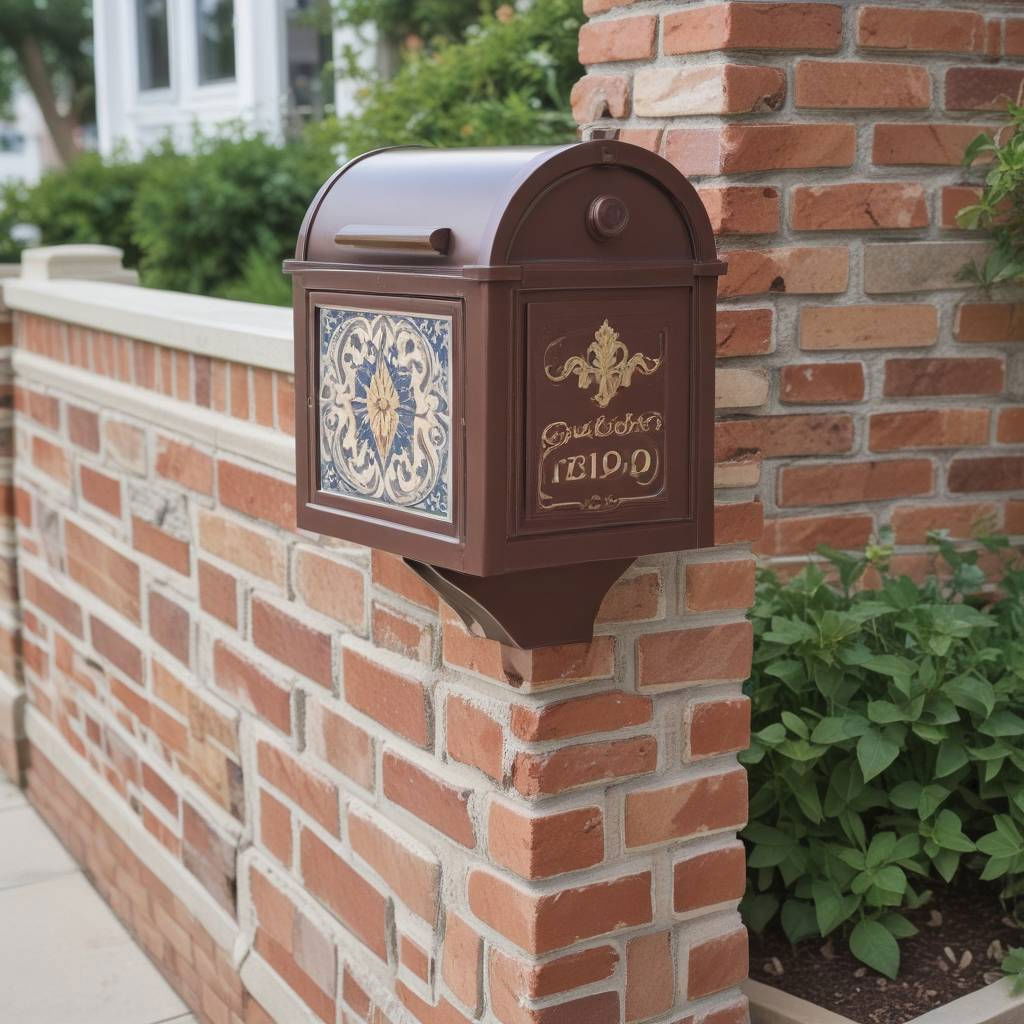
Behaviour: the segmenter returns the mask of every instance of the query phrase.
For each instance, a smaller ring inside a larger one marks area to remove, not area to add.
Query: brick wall
[[[238,307],[222,304],[191,331],[166,329],[176,347],[101,329],[135,291],[115,284],[76,300],[76,323],[45,314],[61,297],[62,282],[21,282],[12,300],[16,349],[15,492],[30,794],[114,907],[203,1020],[215,1024],[321,1021],[337,1024],[616,1024],[654,1020],[683,1024],[743,1024],[746,935],[735,909],[744,884],[743,852],[734,834],[747,815],[746,779],[734,756],[748,741],[748,707],[740,688],[751,658],[752,542],[762,522],[743,459],[721,466],[717,551],[643,558],[607,596],[592,644],[521,652],[472,636],[397,558],[293,529],[293,383],[288,372],[211,357],[206,330]],[[744,370],[719,375],[719,404],[734,407],[758,380]],[[161,333],[152,319],[138,333],[151,339]]]
[[[920,570],[926,532],[941,527],[963,538],[982,520],[1013,534],[1024,534],[1024,310],[1019,291],[985,295],[956,280],[958,269],[984,252],[984,243],[955,227],[954,214],[973,194],[959,166],[965,145],[981,131],[997,128],[1008,99],[1018,98],[1024,78],[1024,22],[1017,3],[690,3],[584,0],[591,21],[581,31],[580,54],[589,71],[573,93],[574,112],[581,123],[660,152],[697,180],[731,267],[722,285],[718,346],[723,363],[764,375],[763,388],[750,390],[748,408],[719,423],[719,459],[762,460],[766,529],[758,551],[780,559],[806,554],[822,543],[858,548],[883,524],[890,524],[904,552],[901,568]]]

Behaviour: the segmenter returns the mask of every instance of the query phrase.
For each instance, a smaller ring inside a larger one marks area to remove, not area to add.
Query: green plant
[[[981,194],[977,202],[961,209],[957,215],[958,224],[964,228],[989,231],[994,243],[991,253],[983,264],[968,264],[962,276],[986,287],[1001,283],[1024,280],[1024,106],[1010,105],[1009,110],[1010,123],[1004,130],[993,136],[983,134],[974,139],[965,152],[964,163],[967,168],[984,159],[992,161],[985,173]]]
[[[743,756],[751,781],[748,892],[741,909],[756,932],[777,917],[791,942],[841,931],[858,959],[891,978],[899,972],[899,941],[915,930],[901,911],[923,904],[935,879],[950,882],[960,869],[978,873],[983,880],[1001,879],[1005,898],[1012,901],[1024,888],[1024,575],[1005,539],[984,538],[980,549],[1003,561],[1000,599],[979,597],[985,581],[977,549],[959,550],[939,535],[931,538],[942,573],[919,584],[889,571],[889,548],[879,543],[859,558],[822,548],[838,582],[832,585],[815,564],[787,583],[771,572],[761,573],[752,617],[755,634],[754,670],[749,686],[753,706],[754,742]],[[863,588],[863,576],[870,567],[879,575],[878,588]]]
[[[571,141],[575,134],[569,107],[569,90],[581,72],[576,56],[578,30],[583,18],[578,0],[539,0],[521,12],[503,19],[487,13],[466,32],[464,41],[441,43],[434,52],[410,53],[394,78],[367,86],[360,113],[336,121],[336,138],[349,155],[389,145],[463,146],[476,145],[545,144]]]

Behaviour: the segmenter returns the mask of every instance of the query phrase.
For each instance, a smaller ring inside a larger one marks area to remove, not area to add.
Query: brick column
[[[761,399],[719,423],[719,458],[763,461],[767,525],[759,550],[777,559],[806,555],[821,543],[859,548],[883,525],[892,525],[900,552],[896,567],[913,572],[925,569],[924,539],[929,528],[949,528],[955,537],[969,537],[978,524],[1024,534],[1024,306],[1019,289],[987,295],[956,279],[962,265],[985,254],[984,240],[956,228],[955,212],[975,194],[959,165],[965,145],[981,131],[998,129],[1008,100],[1018,98],[1024,76],[1024,21],[1011,3],[916,4],[711,2],[703,4],[584,0],[591,19],[581,30],[580,54],[589,71],[573,92],[574,112],[581,123],[660,152],[698,182],[731,269],[723,284],[718,347],[723,366],[742,367],[763,376]]]

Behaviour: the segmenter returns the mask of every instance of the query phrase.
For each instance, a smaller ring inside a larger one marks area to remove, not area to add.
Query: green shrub
[[[991,159],[991,166],[987,167],[981,195],[977,203],[966,206],[957,213],[958,224],[964,228],[985,230],[991,233],[994,244],[991,253],[983,265],[972,264],[965,268],[964,276],[986,287],[1001,283],[1024,280],[1024,106],[1010,105],[1010,125],[996,136],[980,135],[968,146],[963,160],[968,169],[983,158]]]
[[[154,287],[207,294],[221,294],[226,289],[237,295],[246,280],[253,282],[256,264],[261,261],[280,275],[280,261],[294,251],[295,239],[307,205],[335,164],[330,148],[320,135],[279,146],[262,135],[235,130],[227,134],[196,138],[193,153],[165,155],[162,159],[148,163],[131,208],[132,239],[141,251],[140,269],[144,283]]]
[[[748,924],[757,932],[777,917],[791,942],[844,931],[854,956],[892,978],[899,969],[899,940],[915,931],[901,910],[921,905],[935,880],[951,881],[961,869],[1000,881],[1008,901],[1024,892],[1024,577],[1004,539],[985,539],[981,548],[1003,559],[1001,598],[988,603],[977,596],[985,581],[977,550],[959,551],[938,536],[932,541],[943,573],[920,584],[888,572],[889,549],[878,545],[859,558],[822,549],[839,579],[836,586],[813,564],[788,583],[768,571],[761,574],[752,615],[755,634],[754,670],[750,683],[754,731],[752,746],[741,758],[751,774],[750,822],[743,835],[749,846],[748,889],[742,908]],[[869,566],[881,575],[878,589],[857,589]]]
[[[572,140],[576,134],[569,110],[569,91],[581,72],[576,56],[578,30],[583,18],[579,0],[539,0],[506,21],[488,13],[467,31],[464,41],[443,43],[434,51],[409,55],[394,78],[368,86],[360,113],[338,120],[337,137],[348,154],[356,154],[388,145],[470,146],[559,143]]]

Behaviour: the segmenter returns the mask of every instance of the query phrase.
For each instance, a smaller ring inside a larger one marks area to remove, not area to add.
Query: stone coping
[[[293,373],[292,310],[287,308],[146,288],[130,284],[65,278],[44,280],[1,277],[4,303],[9,309],[47,317],[122,336],[134,338],[185,351],[285,373]]]
[[[1024,1019],[1024,994],[1013,994],[1013,980],[1006,978],[914,1018],[906,1024],[1020,1024]],[[857,1024],[856,1021],[759,982],[748,980],[743,987],[750,1002],[750,1024]]]

